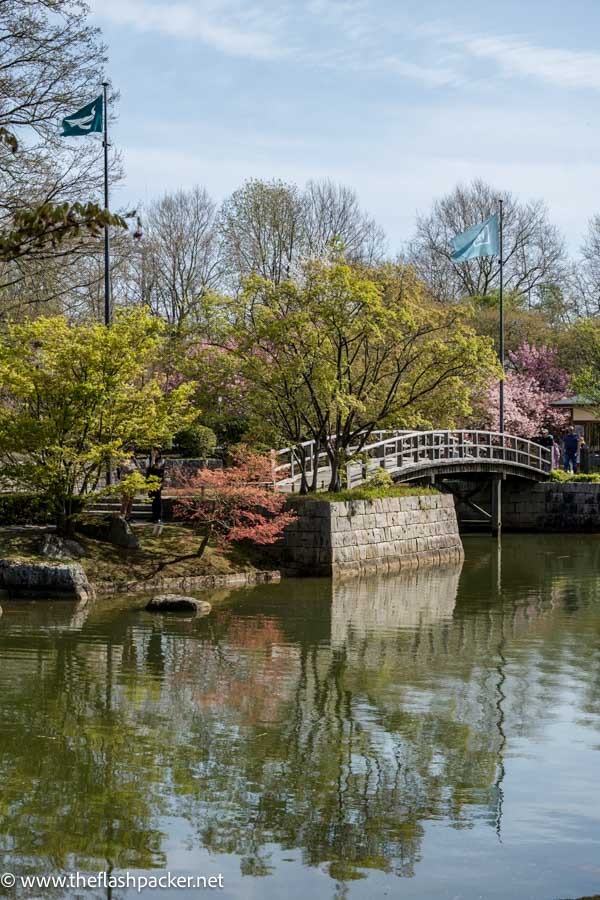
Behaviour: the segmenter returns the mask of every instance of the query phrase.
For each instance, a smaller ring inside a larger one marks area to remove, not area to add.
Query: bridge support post
[[[492,502],[491,506],[492,512],[491,520],[492,532],[492,536],[496,537],[500,537],[502,528],[502,477],[497,477],[492,480],[491,489],[492,487]]]

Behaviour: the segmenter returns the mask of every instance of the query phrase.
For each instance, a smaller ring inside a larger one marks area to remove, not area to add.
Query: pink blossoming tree
[[[526,438],[536,438],[546,427],[557,437],[564,429],[566,424],[565,414],[550,405],[563,396],[569,384],[569,375],[557,364],[557,351],[547,347],[535,347],[525,341],[517,350],[509,354],[505,382],[505,431]],[[475,423],[484,429],[499,430],[499,392],[498,383],[489,386],[482,399]]]

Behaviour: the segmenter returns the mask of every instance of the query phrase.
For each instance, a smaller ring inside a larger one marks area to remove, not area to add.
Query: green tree
[[[3,241],[0,256],[0,310],[4,318],[20,315],[28,305],[79,299],[103,279],[87,262],[100,254],[94,230],[104,224],[101,207],[86,202],[99,200],[103,177],[101,137],[66,141],[60,134],[59,121],[99,93],[98,85],[107,57],[99,29],[90,21],[88,5],[82,0],[4,0],[0,5],[0,40],[2,63],[0,86],[0,232]],[[119,158],[111,153],[111,182],[120,176]],[[70,227],[62,229],[63,241],[56,242],[58,220]],[[41,235],[49,237],[40,244]]]
[[[64,317],[46,317],[10,327],[0,342],[0,453],[4,475],[23,486],[49,495],[60,530],[68,532],[75,510],[97,486],[109,460],[124,456],[131,446],[145,447],[164,442],[190,420],[189,403],[193,385],[184,383],[172,388],[159,366],[164,344],[164,325],[144,309],[117,313],[114,324],[108,329],[98,324],[70,325]]]
[[[546,309],[539,305],[529,309],[526,296],[512,291],[504,294],[504,333],[506,354],[517,351],[524,341],[535,346],[555,346],[558,330],[551,320]],[[499,350],[499,290],[494,290],[486,295],[473,297],[467,301],[472,309],[472,322],[478,333],[492,339],[497,350]]]
[[[375,429],[449,425],[469,411],[472,391],[498,373],[497,360],[490,341],[477,335],[469,323],[466,310],[433,303],[410,268],[388,265],[372,270],[336,263],[311,263],[305,267],[302,281],[276,284],[255,276],[249,279],[241,296],[229,302],[233,333],[228,345],[239,360],[242,377],[248,387],[247,399],[256,414],[270,424],[274,438],[297,444],[311,437],[327,452],[331,469],[331,490],[340,490],[345,464],[353,453],[359,453]]]

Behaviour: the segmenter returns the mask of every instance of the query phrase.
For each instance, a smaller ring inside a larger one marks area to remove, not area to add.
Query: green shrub
[[[44,496],[30,493],[2,493],[0,497],[0,526],[17,525],[48,524],[54,521],[51,506],[48,498]]]
[[[565,472],[561,470],[552,470],[550,477],[551,481],[562,483],[578,482],[589,483],[600,483],[600,473],[586,473],[574,474]]]
[[[380,488],[390,488],[394,486],[394,482],[389,472],[384,468],[380,467],[373,476],[367,483],[367,487]]]
[[[195,458],[206,459],[211,457],[216,447],[217,439],[215,433],[208,427],[201,425],[192,425],[187,428],[180,431],[175,435],[174,442],[175,449],[183,456],[187,458]]]

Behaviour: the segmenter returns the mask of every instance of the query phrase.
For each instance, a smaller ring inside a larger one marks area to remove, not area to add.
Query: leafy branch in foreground
[[[95,201],[87,203],[65,203],[59,204],[45,203],[31,209],[16,210],[7,226],[0,233],[0,261],[8,262],[49,250],[56,250],[59,245],[68,242],[71,250],[73,242],[80,241],[90,236],[95,237],[99,236],[105,226],[110,226],[127,229],[125,218],[101,208]]]

